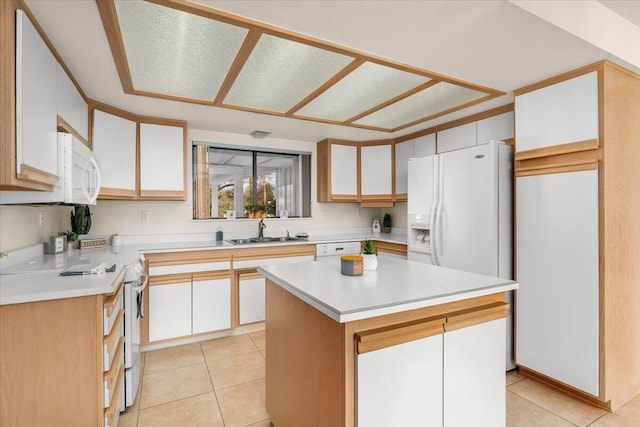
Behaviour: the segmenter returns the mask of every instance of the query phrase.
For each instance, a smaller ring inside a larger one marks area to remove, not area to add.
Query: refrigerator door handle
[[[430,213],[430,231],[429,229],[430,237],[430,244],[431,248],[430,253],[431,257],[432,265],[437,265],[436,246],[437,233],[436,226],[436,214],[438,203],[438,168],[439,156],[435,156],[433,159],[434,164],[433,167],[433,199],[431,208]]]
[[[440,266],[442,254],[440,250],[442,237],[441,234],[442,227],[440,227],[442,221],[443,199],[444,193],[443,195],[444,186],[443,179],[444,175],[443,171],[444,167],[442,156],[439,156],[438,161],[438,178],[437,182],[438,188],[437,195],[438,193],[438,199],[433,230],[435,230],[436,241],[432,240],[432,253],[435,259],[434,265]]]

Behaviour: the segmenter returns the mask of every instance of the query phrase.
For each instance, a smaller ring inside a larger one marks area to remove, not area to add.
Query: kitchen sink
[[[226,240],[233,244],[254,244],[265,243],[277,242],[300,241],[306,241],[308,238],[298,237],[264,237],[260,238],[256,237],[254,238],[234,239]]]

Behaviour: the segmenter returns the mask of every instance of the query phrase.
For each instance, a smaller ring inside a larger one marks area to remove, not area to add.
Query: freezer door
[[[498,275],[498,148],[495,143],[441,154],[440,171],[440,201],[441,209],[437,215],[439,219],[435,231],[438,260],[438,265],[470,272],[494,276]]]

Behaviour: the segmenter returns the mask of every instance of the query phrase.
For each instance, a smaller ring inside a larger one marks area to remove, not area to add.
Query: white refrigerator
[[[410,159],[408,165],[408,200],[407,205],[408,259],[480,274],[513,279],[512,258],[513,235],[512,204],[513,157],[512,148],[499,141],[427,157]],[[510,308],[507,320],[507,370],[513,369],[513,332],[512,309]],[[512,305],[512,296],[510,292],[508,304]]]

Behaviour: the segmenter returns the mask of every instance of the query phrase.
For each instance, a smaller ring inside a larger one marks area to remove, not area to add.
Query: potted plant
[[[377,269],[377,250],[376,246],[372,240],[369,239],[362,242],[361,246],[363,261],[363,269],[366,271],[372,271]]]
[[[91,215],[90,210],[88,205],[84,205],[74,205],[74,211],[71,212],[71,224],[72,232],[78,235],[83,235],[88,234],[91,227]]]
[[[64,232],[59,232],[58,235],[62,236],[66,236],[67,247],[67,251],[73,249],[78,238],[78,234],[74,232],[66,230],[68,231]]]
[[[389,213],[385,213],[384,217],[383,218],[383,229],[384,233],[390,233],[392,225],[391,216]]]
[[[256,208],[257,205],[251,204],[246,204],[244,208],[247,213],[247,217],[250,218],[255,218]]]
[[[267,218],[268,211],[268,207],[267,205],[259,204],[257,205],[256,206],[256,218]]]

